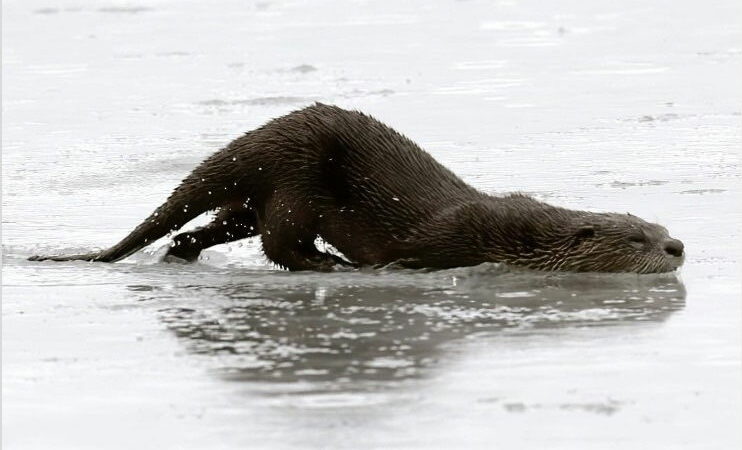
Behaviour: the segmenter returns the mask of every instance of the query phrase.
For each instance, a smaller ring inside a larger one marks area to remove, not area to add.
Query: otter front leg
[[[257,218],[255,211],[241,206],[236,211],[228,207],[221,208],[211,223],[191,231],[181,233],[173,237],[173,243],[166,256],[173,256],[188,261],[193,261],[197,259],[202,250],[213,246],[246,238],[257,235],[258,231]]]
[[[336,264],[349,264],[334,255],[321,252],[313,245],[314,238],[309,235],[297,234],[288,229],[267,228],[261,236],[264,253],[271,261],[291,271],[311,270],[318,271],[331,271]]]
[[[303,208],[292,208],[279,201],[272,201],[267,204],[265,210],[265,217],[259,221],[260,230],[264,253],[273,262],[291,271],[309,270],[320,271],[331,271],[336,264],[354,266],[354,265],[334,255],[319,251],[313,243],[318,233],[315,227],[314,213]]]

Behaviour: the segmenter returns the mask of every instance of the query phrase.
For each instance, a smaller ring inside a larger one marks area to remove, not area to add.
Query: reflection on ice
[[[478,267],[437,272],[389,271],[382,273],[293,274],[289,277],[280,272],[265,272],[233,278],[224,284],[188,285],[168,290],[165,306],[159,309],[161,318],[191,352],[210,357],[209,365],[226,378],[243,380],[304,381],[324,382],[326,387],[340,389],[362,380],[381,382],[423,376],[445,358],[445,343],[476,333],[522,332],[547,327],[603,326],[662,320],[684,306],[685,289],[674,274],[657,275],[549,274],[505,270],[494,265],[483,265]],[[144,301],[156,301],[161,294],[138,285],[129,287]]]

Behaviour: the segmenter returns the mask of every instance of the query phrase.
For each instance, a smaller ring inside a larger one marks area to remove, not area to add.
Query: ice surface
[[[3,448],[308,448],[729,449],[740,445],[741,391],[740,178],[742,42],[742,2],[466,1],[426,2],[256,1],[175,1],[97,2],[24,0],[3,2],[2,243]],[[115,243],[151,212],[199,161],[245,131],[315,100],[367,111],[411,137],[474,186],[490,192],[522,191],[563,207],[632,213],[664,225],[687,245],[688,260],[679,275],[549,275],[510,271],[493,265],[439,272],[371,271],[322,274],[279,272],[264,262],[257,239],[211,249],[194,265],[157,263],[156,248],[116,264],[26,262],[30,254],[78,252]]]

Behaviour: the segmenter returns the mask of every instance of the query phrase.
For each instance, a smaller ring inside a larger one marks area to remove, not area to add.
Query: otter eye
[[[647,240],[645,236],[640,234],[633,234],[628,237],[628,242],[629,240],[630,244],[638,248],[642,247],[646,244]]]
[[[592,238],[595,234],[595,230],[593,226],[584,226],[579,229],[576,233],[575,236],[580,239]]]

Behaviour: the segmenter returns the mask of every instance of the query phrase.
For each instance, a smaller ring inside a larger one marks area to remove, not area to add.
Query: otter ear
[[[595,233],[595,228],[591,225],[584,225],[579,228],[575,234],[575,236],[579,239],[585,239],[594,237]]]

